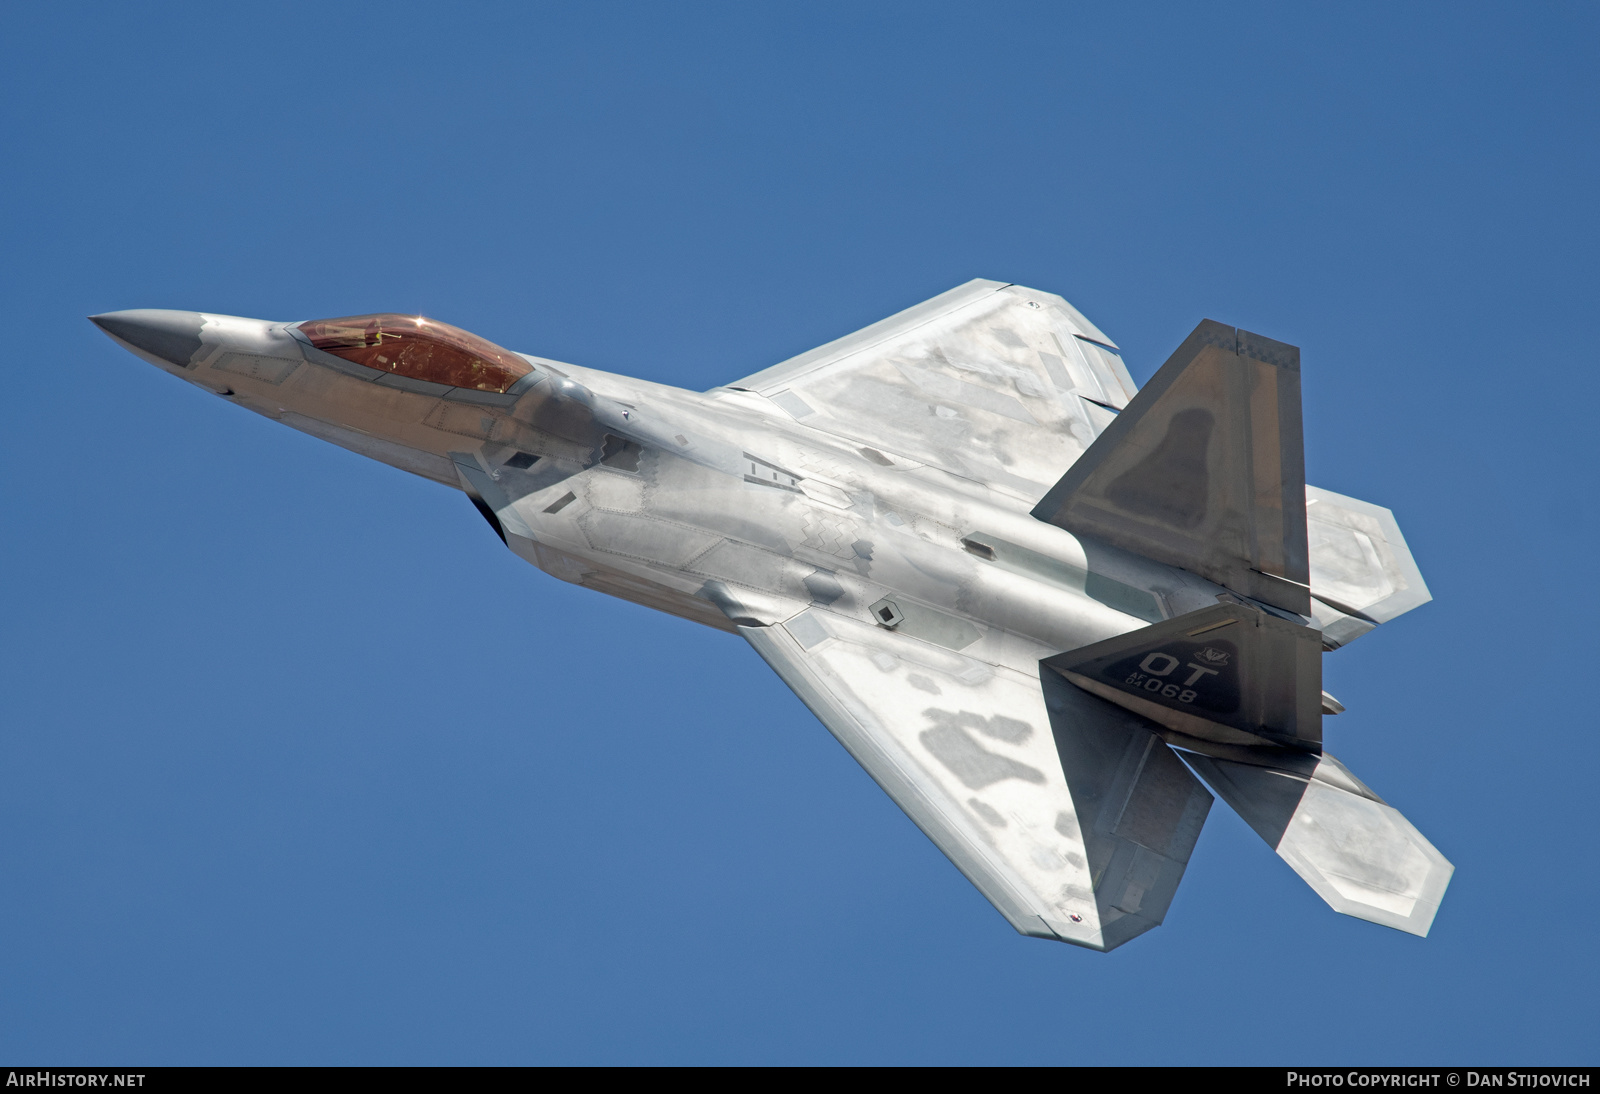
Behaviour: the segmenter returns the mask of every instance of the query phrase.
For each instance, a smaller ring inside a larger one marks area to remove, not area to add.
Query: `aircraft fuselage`
[[[290,324],[193,313],[139,312],[122,321],[199,328],[200,348],[176,363],[120,337],[124,344],[164,370],[254,412],[469,494],[517,554],[553,576],[728,631],[739,618],[774,623],[815,602],[866,617],[872,605],[888,597],[903,618],[892,625],[957,653],[1005,641],[1033,643],[1041,655],[1082,646],[1215,601],[1223,589],[1192,574],[1079,538],[1028,516],[1025,503],[982,484],[804,427],[757,394],[724,388],[702,393],[527,356],[538,381],[519,393],[502,394],[452,388],[435,393],[315,349]]]

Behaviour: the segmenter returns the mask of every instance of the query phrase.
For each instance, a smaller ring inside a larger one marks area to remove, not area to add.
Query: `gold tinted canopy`
[[[533,369],[524,359],[482,338],[448,324],[418,316],[388,313],[308,321],[298,326],[315,347],[362,366],[408,378],[479,391],[503,393]]]

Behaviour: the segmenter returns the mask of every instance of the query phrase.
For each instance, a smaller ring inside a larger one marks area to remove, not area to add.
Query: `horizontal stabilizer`
[[[1185,752],[1184,758],[1229,805],[1336,911],[1421,936],[1426,936],[1455,869],[1418,830],[1329,755],[1288,759],[1273,767]]]
[[[1322,706],[1320,633],[1244,605],[1221,603],[1047,659],[1042,663],[1086,690],[1185,736],[1215,743],[1254,746],[1274,744],[1312,750],[1320,749]]]
[[[1296,347],[1207,320],[1200,325],[1031,512],[1038,519],[1200,575],[1248,597],[1303,615],[1310,611],[1299,353]]]
[[[1391,510],[1313,486],[1306,486],[1312,612],[1323,629],[1325,647],[1335,648],[1432,599]]]

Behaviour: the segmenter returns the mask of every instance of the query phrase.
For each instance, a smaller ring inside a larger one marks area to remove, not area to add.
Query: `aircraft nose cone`
[[[198,312],[151,309],[135,309],[107,313],[89,317],[98,327],[118,341],[179,368],[187,367],[201,347],[200,331],[205,318]]]

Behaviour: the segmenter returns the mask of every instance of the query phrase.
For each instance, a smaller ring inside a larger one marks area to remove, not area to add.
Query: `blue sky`
[[[0,407],[0,1058],[33,1063],[1594,1063],[1596,1039],[1596,496],[1597,10],[1585,5],[569,4],[26,5],[9,11],[0,97],[5,398]],[[1330,748],[1425,832],[1458,868],[1431,937],[1421,940],[1333,914],[1223,805],[1215,808],[1165,927],[1107,956],[1017,937],[739,640],[548,579],[507,553],[460,495],[297,434],[173,381],[116,348],[82,317],[131,306],[186,308],[278,319],[419,310],[516,349],[702,390],[757,370],[976,276],[1062,293],[1121,344],[1141,382],[1204,316],[1303,346],[1308,477],[1395,510],[1436,601],[1327,658],[1327,686],[1350,710],[1328,724]]]

